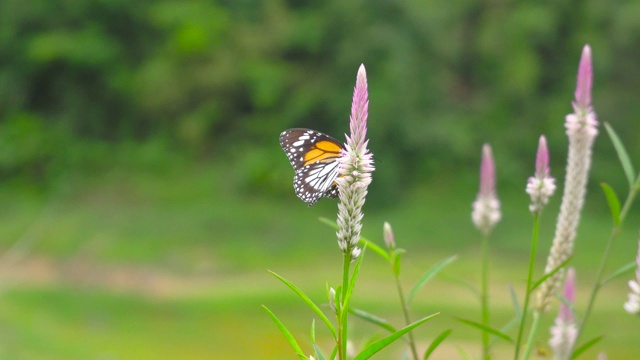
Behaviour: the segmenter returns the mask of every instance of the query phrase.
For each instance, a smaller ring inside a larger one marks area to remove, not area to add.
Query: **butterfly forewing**
[[[317,201],[322,196],[334,198],[338,196],[336,181],[338,175],[338,159],[340,155],[340,150],[345,148],[339,141],[325,134],[309,129],[297,128],[284,131],[280,136],[280,143],[295,171],[294,182],[294,188],[297,196],[311,205]]]

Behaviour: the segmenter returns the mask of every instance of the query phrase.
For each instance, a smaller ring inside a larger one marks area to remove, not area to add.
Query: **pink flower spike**
[[[547,146],[546,138],[542,135],[539,140],[539,142],[536,160],[536,176],[538,179],[542,179],[548,176],[550,172],[549,163],[549,152]]]
[[[495,175],[495,166],[490,145],[484,144],[482,150],[482,156],[480,170],[480,188],[476,198],[472,205],[472,220],[475,225],[486,237],[492,229],[501,219],[500,204],[496,194],[495,186],[496,182]]]
[[[551,336],[549,343],[554,352],[554,359],[568,359],[576,339],[578,331],[574,316],[572,311],[570,305],[574,303],[576,290],[575,281],[575,270],[572,268],[568,268],[567,275],[563,294],[570,306],[564,302],[560,304],[559,313],[555,320],[554,325],[550,328]]]
[[[484,143],[482,151],[482,156],[480,172],[480,194],[484,196],[492,196],[495,192],[495,166],[490,145]]]
[[[535,215],[540,213],[548,201],[555,191],[555,180],[550,176],[549,159],[549,152],[547,146],[545,136],[540,136],[536,159],[536,167],[535,176],[528,179],[526,187],[526,191],[531,197],[531,203],[529,207],[530,211]]]
[[[358,71],[354,91],[350,119],[350,133],[346,138],[345,150],[341,152],[341,156],[338,162],[338,171],[341,176],[335,181],[338,185],[338,195],[339,199],[337,223],[339,228],[337,232],[338,244],[340,248],[345,254],[349,254],[354,259],[358,257],[361,251],[357,246],[360,237],[363,216],[362,209],[367,193],[367,188],[371,181],[371,174],[374,170],[372,154],[367,147],[369,142],[366,138],[367,129],[368,107],[369,102],[365,67],[361,65]]]
[[[363,64],[361,64],[358,71],[354,92],[350,120],[350,125],[351,141],[357,151],[366,146],[365,142],[367,130],[368,104],[369,106],[368,93],[368,87],[365,68]]]
[[[591,95],[593,76],[590,45],[586,44],[583,49],[579,66],[575,96],[576,103],[574,104],[580,109],[587,109],[591,104]]]

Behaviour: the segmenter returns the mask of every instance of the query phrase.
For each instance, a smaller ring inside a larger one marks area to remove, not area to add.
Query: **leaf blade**
[[[514,343],[513,339],[512,339],[507,335],[498,330],[489,327],[477,322],[465,319],[459,318],[457,318],[458,321],[479,329],[484,332],[487,332],[498,337],[499,338],[513,344]]]
[[[429,357],[444,340],[450,335],[452,331],[451,329],[447,329],[438,335],[431,343],[425,352],[425,353],[422,359],[427,360]]]
[[[414,322],[408,325],[394,333],[387,336],[373,343],[368,346],[352,360],[363,360],[368,359],[376,353],[384,348],[416,327],[430,320],[439,315],[439,313],[435,313]]]
[[[604,125],[607,132],[613,144],[623,168],[624,173],[627,178],[630,187],[633,187],[634,183],[635,175],[635,171],[629,157],[627,152],[622,142],[614,130],[609,123],[605,122]]]
[[[319,317],[325,324],[332,334],[334,338],[337,338],[337,334],[335,329],[332,323],[315,303],[303,292],[292,283],[287,280],[281,276],[274,272],[269,270],[270,273],[282,282],[298,295],[307,306],[315,313],[319,316]]]
[[[419,281],[415,284],[410,293],[407,300],[407,304],[411,304],[413,300],[419,289],[423,286],[434,276],[443,268],[451,263],[457,259],[457,255],[454,255],[441,261],[425,272]]]
[[[300,359],[307,359],[300,347],[291,333],[286,327],[269,308],[262,304],[263,309],[267,312],[276,325],[284,335],[286,339],[293,348]]]
[[[600,183],[601,187],[604,193],[611,212],[612,218],[614,225],[619,226],[620,222],[621,207],[619,199],[613,188],[606,183]]]

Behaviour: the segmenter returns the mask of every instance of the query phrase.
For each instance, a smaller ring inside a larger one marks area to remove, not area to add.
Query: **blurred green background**
[[[377,167],[365,210],[364,236],[381,244],[383,220],[392,222],[399,246],[407,248],[404,279],[408,288],[429,266],[456,252],[461,258],[419,294],[413,316],[417,317],[439,311],[443,314],[417,331],[422,348],[443,329],[454,328],[452,336],[434,356],[439,359],[461,358],[460,352],[478,356],[479,333],[456,322],[454,316],[479,320],[477,299],[451,279],[462,278],[477,284],[479,237],[470,222],[470,205],[476,194],[480,147],[491,142],[497,164],[499,193],[505,213],[492,241],[492,323],[497,328],[512,316],[508,284],[523,292],[532,225],[524,186],[533,169],[538,136],[545,133],[550,143],[552,172],[562,186],[567,143],[562,122],[570,111],[578,63],[583,44],[592,45],[594,66],[594,105],[600,120],[612,123],[634,159],[639,159],[640,3],[629,1],[382,1],[249,1],[4,0],[0,2],[0,281],[0,358],[13,359],[295,359],[293,352],[260,306],[266,303],[302,339],[307,339],[312,317],[301,302],[265,270],[270,269],[297,283],[318,302],[324,302],[325,283],[340,283],[341,259],[332,230],[318,221],[318,217],[335,218],[336,202],[324,199],[310,209],[295,197],[292,187],[293,171],[278,144],[278,133],[289,127],[308,127],[340,137],[346,132],[356,71],[362,62],[367,67],[370,95],[369,136]],[[602,129],[595,147],[589,194],[573,261],[578,273],[579,315],[612,224],[598,183],[606,181],[624,196],[625,180],[610,142]],[[610,359],[640,359],[637,342],[638,320],[623,313],[629,275],[603,289],[585,338],[607,335],[584,359],[606,350]],[[401,323],[390,271],[372,252],[365,260],[354,304]],[[610,271],[633,260],[637,249],[638,210],[634,210],[612,253]],[[543,217],[537,273],[543,268],[559,203],[559,190]],[[356,320],[353,327],[356,346],[381,331]],[[382,352],[379,358],[399,358],[401,345]],[[496,358],[509,358],[509,345],[497,343]],[[548,347],[546,329],[539,335],[540,352]],[[328,349],[328,333],[318,332]]]

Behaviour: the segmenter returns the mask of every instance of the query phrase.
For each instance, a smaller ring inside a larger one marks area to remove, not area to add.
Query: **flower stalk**
[[[535,260],[539,235],[539,225],[540,215],[543,208],[555,191],[555,180],[550,176],[549,155],[545,136],[540,136],[536,160],[536,167],[535,176],[528,179],[526,191],[531,197],[531,203],[529,208],[534,218],[532,241],[525,294],[523,309],[519,323],[519,327],[515,349],[514,359],[518,359],[521,344],[530,300],[533,275]]]
[[[577,83],[573,105],[574,113],[567,115],[565,125],[569,143],[569,149],[566,178],[560,211],[557,222],[555,234],[545,270],[545,274],[554,270],[571,256],[586,192],[586,186],[591,163],[592,147],[598,133],[596,116],[591,105],[592,72],[591,51],[587,44],[583,49],[578,72]],[[556,291],[564,276],[564,271],[561,269],[549,278],[540,286],[536,311],[543,313],[547,310],[551,296]]]
[[[490,316],[489,309],[489,293],[488,289],[489,277],[489,246],[488,242],[490,232],[501,219],[500,204],[496,194],[495,185],[495,165],[490,145],[484,143],[482,151],[482,156],[480,170],[480,188],[476,199],[472,205],[472,220],[477,229],[482,233],[483,237],[481,247],[481,322],[483,326],[489,327]],[[489,359],[490,335],[487,331],[482,331],[482,359]]]
[[[368,111],[368,92],[365,66],[361,65],[358,71],[353,97],[350,119],[350,134],[346,136],[345,151],[340,155],[338,171],[340,175],[337,180],[339,197],[337,221],[338,229],[336,234],[339,247],[343,253],[343,277],[340,300],[339,311],[337,315],[338,325],[338,356],[339,360],[345,360],[347,356],[348,315],[348,295],[352,289],[350,289],[350,263],[360,255],[361,250],[357,245],[360,239],[363,215],[362,209],[367,193],[367,188],[371,181],[371,174],[374,170],[372,155],[367,147],[368,143],[366,139]]]

